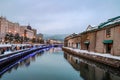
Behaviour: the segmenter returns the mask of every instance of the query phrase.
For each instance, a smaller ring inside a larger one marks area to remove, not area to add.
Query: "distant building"
[[[40,33],[36,35],[36,38],[41,40],[42,38],[43,40],[43,35],[44,34]]]
[[[34,31],[33,31],[31,26],[29,25],[27,26],[25,26],[25,36],[30,39],[31,39],[35,38]]]
[[[32,29],[34,33],[34,38],[37,38],[37,30],[36,29]]]
[[[21,36],[29,38],[29,39],[36,38],[36,31],[37,33],[36,29],[32,29],[32,27],[30,25],[26,26],[22,26],[18,24],[20,23],[14,23],[10,21],[8,21],[5,17],[1,16],[0,19],[0,38],[3,42],[4,41],[5,35],[8,33],[12,33],[14,35],[17,33]]]
[[[45,43],[43,39],[43,35],[44,34],[40,33],[36,35],[36,42],[39,43],[43,43],[41,44]]]
[[[58,40],[52,39],[50,39],[46,42],[49,44],[63,44],[63,42]]]

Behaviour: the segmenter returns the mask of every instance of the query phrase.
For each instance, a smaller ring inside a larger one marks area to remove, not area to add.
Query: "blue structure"
[[[20,62],[24,60],[37,54],[38,53],[40,53],[50,49],[51,47],[52,46],[47,46],[41,47],[41,46],[37,48],[32,48],[28,50],[18,53],[7,56],[1,57],[0,60],[0,75],[1,75],[8,70]]]

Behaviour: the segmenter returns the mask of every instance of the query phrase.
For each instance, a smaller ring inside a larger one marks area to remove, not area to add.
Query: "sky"
[[[52,34],[66,34],[79,33],[85,31],[88,25],[95,26],[96,26],[110,18],[117,17],[115,16],[120,16],[120,0],[0,0],[0,14],[1,16],[5,16],[8,20],[13,22],[17,22],[21,25],[26,25],[30,24],[33,28],[37,29],[37,33]]]

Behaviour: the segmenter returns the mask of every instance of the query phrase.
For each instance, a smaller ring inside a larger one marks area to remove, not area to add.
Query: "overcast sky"
[[[102,22],[106,21],[108,19],[113,17],[120,16],[120,0],[0,0],[0,13],[2,16],[6,16],[7,19],[13,22],[17,22],[21,24],[19,25],[26,25],[30,24],[33,28],[37,29],[38,33],[42,33],[53,34],[53,33],[58,34],[70,34],[76,32],[74,33],[79,33],[85,30],[88,25],[96,26]]]

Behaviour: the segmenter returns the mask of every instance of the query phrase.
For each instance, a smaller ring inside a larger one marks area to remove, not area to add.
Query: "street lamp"
[[[11,33],[10,29],[9,32],[10,33]]]
[[[24,34],[22,34],[23,38],[23,44],[24,42]]]

